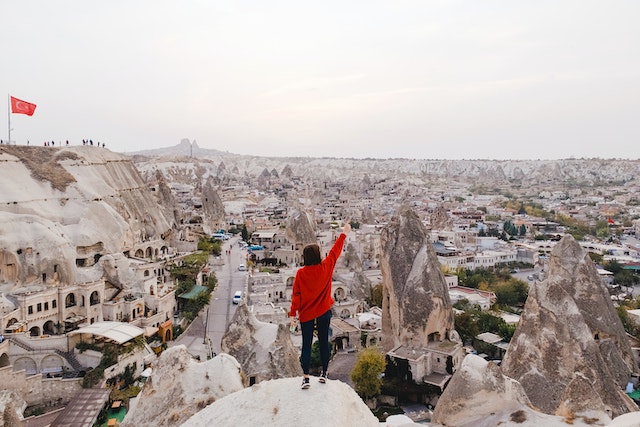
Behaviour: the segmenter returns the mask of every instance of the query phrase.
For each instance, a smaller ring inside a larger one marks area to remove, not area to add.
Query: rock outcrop
[[[226,354],[220,354],[212,359],[205,362],[198,362],[193,359],[184,346],[180,345],[166,349],[152,366],[152,374],[140,393],[137,404],[132,406],[121,426],[126,427],[132,427],[145,425],[162,426],[179,426],[193,415],[211,403],[227,395],[243,389],[240,371],[240,366],[234,358]]]
[[[543,414],[536,410],[530,402],[521,384],[514,380],[503,375],[497,365],[474,355],[467,355],[458,371],[456,372],[438,401],[432,419],[433,425],[481,427],[508,426],[567,426],[565,417]],[[606,425],[610,420],[606,413],[589,413],[581,417],[585,424],[589,421],[593,425]],[[578,419],[574,424],[583,425]]]
[[[202,186],[202,204],[205,224],[211,232],[215,232],[217,227],[225,222],[225,212],[223,203],[214,183],[213,177],[210,176]]]
[[[427,230],[415,212],[406,206],[401,208],[381,232],[381,244],[382,248],[381,267],[383,278],[383,316],[382,320],[383,346],[386,352],[400,345],[412,347],[427,347],[430,342],[448,340],[455,334],[453,313],[444,276],[432,245],[427,236]]]
[[[17,146],[3,145],[0,149],[0,160],[3,179],[0,179],[0,263],[0,282],[13,283],[19,286],[45,278],[46,285],[77,282],[75,265],[92,266],[102,255],[130,250],[139,242],[162,239],[173,227],[172,219],[165,218],[158,206],[158,201],[153,196],[128,157],[97,147],[68,147],[64,148]]]
[[[207,427],[213,425],[217,427],[258,426],[288,426],[323,427],[327,426],[348,427],[379,427],[381,424],[351,387],[337,380],[330,380],[325,384],[319,384],[313,376],[311,389],[301,391],[299,387],[300,378],[286,378],[262,382],[214,402],[184,423],[182,427]]]
[[[624,394],[623,390],[636,366],[626,334],[592,261],[572,236],[565,236],[556,246],[551,254],[547,279],[532,286],[521,319],[502,364],[504,374],[519,381],[523,386],[532,404],[547,414],[567,415],[580,412],[586,408],[610,413],[614,417],[639,408]]]
[[[433,211],[430,217],[430,227],[432,230],[449,231],[453,230],[453,220],[449,216],[446,210],[442,205],[438,205]]]
[[[287,219],[286,234],[289,241],[294,242],[301,247],[302,247],[308,244],[317,243],[316,231],[312,214],[300,210],[298,210],[291,213]]]
[[[290,333],[285,324],[278,325],[258,321],[250,311],[247,305],[241,302],[236,311],[221,341],[222,351],[231,355],[240,363],[247,380],[252,377],[256,383],[265,380],[301,375],[301,371],[298,354],[291,341]]]
[[[22,415],[27,407],[27,403],[18,394],[13,391],[7,390],[0,390],[0,427],[19,427],[23,425],[23,415]]]

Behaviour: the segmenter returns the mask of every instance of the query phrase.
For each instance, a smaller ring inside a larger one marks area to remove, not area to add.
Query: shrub
[[[376,348],[369,347],[361,351],[358,355],[357,361],[351,374],[351,378],[354,382],[355,388],[359,395],[366,399],[380,394],[382,383],[382,374],[385,370],[386,366],[386,360],[384,355]]]

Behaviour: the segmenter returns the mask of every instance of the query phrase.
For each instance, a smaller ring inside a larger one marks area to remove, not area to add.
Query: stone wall
[[[35,375],[27,376],[24,370],[14,372],[12,366],[0,368],[0,383],[4,389],[13,391],[21,396],[29,405],[40,404],[56,401],[60,399],[63,401],[68,401],[82,389],[82,378],[69,379],[55,378],[43,378],[41,374]]]

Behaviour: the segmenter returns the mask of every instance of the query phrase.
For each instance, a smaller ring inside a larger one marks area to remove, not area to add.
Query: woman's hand
[[[351,230],[350,220],[347,220],[343,228],[343,233],[348,234]]]

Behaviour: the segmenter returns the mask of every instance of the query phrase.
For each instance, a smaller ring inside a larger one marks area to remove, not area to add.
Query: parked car
[[[238,270],[241,271],[246,271],[246,266],[243,264],[242,264],[238,266]]]
[[[234,304],[239,304],[240,301],[242,297],[242,292],[240,291],[236,291],[233,297],[232,302]]]

